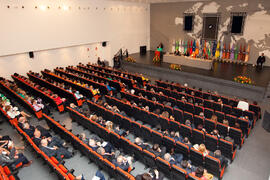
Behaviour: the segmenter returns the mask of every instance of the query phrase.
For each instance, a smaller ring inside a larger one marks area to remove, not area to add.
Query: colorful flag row
[[[246,44],[238,46],[237,44],[234,45],[223,43],[219,41],[194,40],[190,40],[184,41],[185,40],[175,41],[175,51],[177,50],[182,54],[196,58],[213,59],[223,59],[238,60],[246,62],[249,60],[250,47],[249,43],[247,46]]]

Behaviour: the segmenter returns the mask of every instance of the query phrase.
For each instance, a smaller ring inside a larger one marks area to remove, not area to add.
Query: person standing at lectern
[[[258,68],[260,64],[260,66],[261,70],[263,66],[263,63],[265,63],[265,57],[263,52],[261,55],[261,56],[258,57],[257,62],[257,66]]]

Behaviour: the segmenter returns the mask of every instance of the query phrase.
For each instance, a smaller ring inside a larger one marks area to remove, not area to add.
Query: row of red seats
[[[203,92],[195,89],[183,86],[175,84],[173,84],[159,80],[156,80],[156,82],[157,86],[162,87],[168,89],[166,88],[170,87],[174,89],[177,89],[177,91],[182,92],[183,90],[188,94],[190,95],[192,91],[193,92],[195,93],[195,96],[200,97],[207,100],[209,98],[207,97],[212,97],[212,99],[216,101],[220,98],[224,104],[229,105],[233,105],[231,106],[236,107],[239,101],[234,99],[219,95],[212,94],[207,92]],[[252,111],[256,114],[257,118],[260,118],[261,114],[261,109],[258,105],[254,104],[250,104],[249,107],[250,111]]]
[[[184,119],[180,116],[189,116],[186,118],[192,121],[193,121],[193,116],[195,115],[199,115],[202,111],[207,119],[212,117],[212,115],[216,115],[218,119],[218,122],[223,123],[223,120],[227,118],[225,117],[230,117],[227,119],[229,122],[230,126],[234,127],[236,122],[239,123],[241,129],[244,133],[247,137],[248,136],[250,132],[252,127],[254,127],[256,120],[253,112],[249,111],[237,111],[240,109],[236,108],[235,109],[238,116],[234,116],[229,113],[229,114],[216,110],[211,109],[207,107],[198,106],[194,106],[193,104],[179,100],[173,99],[170,97],[168,97],[142,89],[134,88],[136,90],[135,93],[136,94],[142,93],[143,95],[147,95],[148,98],[151,99],[154,97],[158,99],[162,96],[164,101],[172,103],[172,107],[176,105],[180,106],[178,107],[183,113],[179,116],[175,116],[177,121],[178,119],[180,123],[186,123],[182,120]],[[249,120],[244,119],[239,117],[241,117],[242,116],[247,116],[251,119],[252,123],[252,126],[250,126]],[[174,115],[175,108],[167,108],[169,113],[172,115]],[[152,102],[152,104],[158,104],[153,102]],[[137,96],[137,97],[141,99],[141,97]],[[149,103],[152,100],[148,100]]]
[[[86,72],[75,67],[66,67],[66,70],[69,72],[74,74],[75,73],[82,75],[83,75],[88,78],[93,78],[95,80],[101,81],[105,82],[103,83],[108,82],[110,86],[114,87],[117,91],[121,91],[123,87],[122,83],[118,82],[119,81],[114,81],[107,78],[102,77],[104,76],[100,76],[90,73]]]
[[[40,90],[27,83],[25,80],[19,77],[12,75],[12,77],[16,83],[16,84],[22,88],[24,88],[24,89],[29,91],[36,95],[41,97],[44,101],[46,101],[52,105],[52,106],[56,107],[59,112],[63,112],[64,111],[64,107],[63,103],[58,104],[52,97]]]
[[[172,97],[178,99],[181,99],[179,100],[180,102],[182,97],[184,97],[187,99],[193,99],[193,102],[203,104],[204,107],[207,108],[211,109],[214,111],[221,111],[225,114],[235,115],[235,116],[239,117],[244,116],[248,116],[251,121],[255,124],[257,119],[257,116],[255,116],[255,112],[251,111],[243,111],[243,110],[236,107],[233,107],[229,105],[225,104],[221,105],[220,103],[213,101],[215,102],[205,99],[195,96],[190,95],[185,93],[174,91],[168,90],[161,87],[156,87],[154,85],[146,84],[148,90],[151,90],[149,89],[153,88],[159,92],[161,91],[162,92],[165,94],[166,94],[167,98]],[[190,108],[186,108],[185,110],[192,113],[194,112],[194,105],[190,103],[187,102],[186,104],[190,104],[191,107]],[[152,92],[141,89],[138,89],[139,91],[143,91],[148,94]],[[237,102],[233,99],[229,100],[232,101],[237,104]],[[156,93],[151,93],[157,95],[159,95]],[[183,100],[182,103],[184,103]]]
[[[90,110],[95,111],[96,114],[105,117],[111,121],[122,126],[123,128],[132,132],[137,136],[141,137],[146,140],[155,143],[162,144],[168,148],[175,148],[175,152],[179,152],[183,154],[185,158],[190,158],[195,165],[201,165],[205,164],[205,166],[210,172],[214,173],[217,177],[222,178],[225,168],[224,166],[221,167],[220,161],[217,159],[211,156],[204,157],[201,152],[199,152],[193,148],[189,149],[189,147],[180,142],[176,142],[171,138],[165,135],[164,136],[160,133],[150,128],[140,124],[137,122],[125,117],[115,113],[97,104],[87,100]],[[136,149],[130,149],[130,151],[137,155],[140,154],[141,158],[145,164],[149,164],[151,167],[156,165],[170,177],[173,176],[177,179],[182,179],[184,176],[184,180],[187,176],[186,171],[176,166],[172,166],[166,161],[160,157],[157,157],[153,154],[139,147],[132,145],[132,148]],[[107,99],[112,97],[106,96]],[[197,159],[199,155],[199,161]]]
[[[155,109],[159,108],[162,111],[166,111],[170,112],[171,110],[171,114],[173,114],[176,120],[180,117],[182,120],[177,121],[168,119],[159,115],[144,110],[136,106],[132,107],[132,111],[135,112],[133,111],[137,112],[132,114],[135,115],[137,113],[142,117],[137,117],[140,119],[148,119],[152,119],[157,122],[156,123],[160,124],[162,128],[167,129],[170,127],[170,124],[176,124],[176,122],[181,122],[181,128],[185,120],[189,119],[191,121],[193,120],[193,116],[191,113],[185,112],[185,113],[181,110],[177,109],[173,109],[172,107],[153,102],[153,101],[143,98],[139,98],[138,96],[130,94],[131,93],[121,92],[121,96],[124,98],[128,99],[129,101],[133,100],[134,101],[138,104],[138,103],[145,102],[144,104],[147,105],[152,106],[150,105],[156,106]],[[234,143],[240,146],[241,147],[244,142],[244,138],[241,129],[239,129],[231,127],[229,132],[229,136],[234,139]],[[213,130],[216,126],[217,123],[210,120],[204,119],[206,120],[201,122],[209,122],[206,126],[207,131]],[[126,104],[128,110],[130,105]],[[210,126],[211,124],[211,129],[209,128],[208,130],[208,126]],[[188,131],[190,130],[185,130]]]
[[[66,77],[76,80],[83,82],[87,84],[93,85],[94,88],[98,88],[102,94],[108,94],[109,91],[108,90],[105,84],[103,83],[98,83],[92,80],[88,79],[75,75],[71,73],[69,73],[62,69],[54,69],[54,72],[57,74],[65,75]]]
[[[142,77],[135,74],[130,73],[121,71],[119,70],[114,69],[105,67],[100,67],[102,66],[94,65],[89,63],[88,62],[87,67],[91,67],[98,70],[105,70],[105,71],[110,73],[113,72],[119,74],[117,75],[125,74],[123,75],[128,75],[128,77],[132,77],[135,81],[136,79],[138,83],[143,84],[144,82],[143,78]]]
[[[118,178],[116,179],[127,180],[135,180],[135,179],[131,174],[127,172],[122,170],[121,168],[117,167],[109,161],[101,156],[101,155],[92,150],[89,146],[82,141],[75,135],[70,131],[69,131],[59,123],[54,120],[46,115],[44,115],[44,117],[51,129],[52,129],[61,136],[67,141],[70,141],[73,145],[74,147],[78,148],[81,152],[82,153],[101,168],[108,172],[111,176]],[[70,109],[72,108],[66,107],[69,112],[74,110]],[[76,114],[77,112],[74,111]]]
[[[81,93],[88,98],[90,98],[90,99],[94,97],[96,98],[97,100],[99,97],[99,95],[96,95],[94,96],[92,90],[91,89],[75,83],[71,80],[66,78],[64,78],[54,73],[47,70],[43,71],[41,71],[42,75],[46,78],[49,78],[53,80],[58,82],[63,83],[66,85],[70,86],[75,89],[77,89]]]
[[[94,68],[86,67],[88,66],[78,65],[77,68],[83,71],[90,73],[90,72],[93,73],[97,73],[99,76],[108,77],[106,78],[111,77],[118,79],[116,80],[121,80],[121,82],[122,82],[129,86],[130,88],[133,87],[134,81],[130,79],[117,75],[109,73],[104,72],[99,70],[95,70]]]
[[[81,106],[82,106],[82,105],[84,101],[83,99],[77,99],[75,95],[73,94],[75,93],[70,92],[63,88],[57,86],[51,83],[44,79],[38,77],[32,74],[28,73],[27,74],[29,77],[29,79],[36,83],[37,83],[45,87],[62,95],[66,97],[64,98],[68,98],[71,101],[75,103],[76,105]]]
[[[7,86],[1,81],[0,82],[1,89],[5,91],[5,92],[9,94],[17,100],[20,104],[26,108],[32,113],[39,119],[42,118],[42,110],[36,111],[32,105],[33,104],[31,104],[19,95],[14,91]]]
[[[68,170],[66,172],[65,170],[67,169],[64,165],[59,163],[54,157],[49,157],[42,151],[39,148],[32,140],[18,125],[17,118],[11,119],[1,107],[0,110],[0,111],[2,114],[10,123],[25,140],[34,150],[39,156],[43,158],[43,159],[51,168],[57,175],[60,179],[67,180],[74,180],[75,178],[72,173],[67,174]],[[10,170],[6,167],[4,167],[4,172],[9,176],[9,180],[13,180],[15,179]],[[16,168],[18,168],[17,165]],[[44,117],[44,114],[43,115]]]

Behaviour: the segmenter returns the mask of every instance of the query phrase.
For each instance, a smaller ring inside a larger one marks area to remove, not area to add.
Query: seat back
[[[219,132],[219,134],[225,137],[228,135],[229,128],[228,127],[230,126],[226,125],[225,125],[221,123],[217,123],[216,128]]]
[[[189,147],[186,145],[178,141],[176,142],[175,151],[176,153],[180,153],[183,154],[183,155],[185,159],[188,158],[189,154]]]
[[[172,165],[171,168],[171,179],[174,180],[174,179],[177,180],[175,179],[180,180],[186,180],[187,174],[187,172],[183,169],[178,166],[174,165]]]
[[[152,131],[152,141],[153,143],[162,144],[163,140],[163,135],[160,133],[156,131]]]
[[[165,174],[169,175],[171,171],[170,172],[171,167],[169,162],[159,157],[157,157],[156,162],[157,168],[163,172]]]
[[[212,132],[216,127],[215,121],[209,119],[205,119],[205,128],[208,133]]]
[[[172,148],[176,147],[175,146],[175,140],[167,136],[164,136],[163,139],[163,143],[166,147],[169,152]]]
[[[205,145],[207,149],[213,152],[217,149],[218,142],[218,138],[209,134],[206,134],[205,137]]]
[[[184,139],[184,137],[188,137],[190,139],[191,138],[192,128],[187,126],[183,124],[181,124],[180,129],[180,134]]]
[[[204,143],[204,133],[201,131],[196,129],[192,129],[192,140],[193,144],[199,144]]]
[[[195,150],[194,148],[190,148],[190,159],[195,166],[202,166],[204,162],[204,158],[203,154],[199,151]]]
[[[198,127],[199,124],[204,125],[204,118],[197,115],[194,115],[193,120],[194,118],[194,123],[195,127]]]
[[[206,118],[211,118],[214,112],[213,110],[208,108],[204,108],[204,114]]]

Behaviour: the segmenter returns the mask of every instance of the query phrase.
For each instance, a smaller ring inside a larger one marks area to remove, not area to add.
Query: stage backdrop
[[[150,4],[150,41],[151,49],[155,50],[157,45],[162,41],[164,45],[165,51],[172,51],[172,47],[175,41],[182,39],[186,40],[191,39],[200,39],[202,35],[204,13],[220,13],[219,27],[218,32],[218,39],[227,44],[230,43],[238,43],[238,45],[246,43],[251,44],[251,50],[249,63],[255,64],[259,54],[263,52],[265,53],[267,60],[266,65],[270,66],[270,0],[231,0],[221,1],[215,0],[217,1],[197,2],[186,2],[168,3]],[[242,35],[232,35],[230,32],[230,22],[231,12],[246,12],[247,14]],[[194,28],[193,32],[188,33],[183,30],[183,23],[184,13],[195,13]]]

